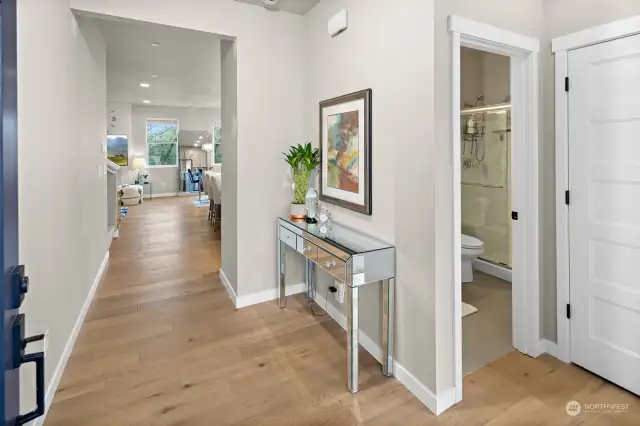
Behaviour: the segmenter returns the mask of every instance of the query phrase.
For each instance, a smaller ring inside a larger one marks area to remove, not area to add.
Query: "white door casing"
[[[449,18],[449,29],[452,39],[452,94],[451,158],[460,159],[460,47],[464,46],[510,57],[510,80],[512,111],[512,140],[518,141],[518,149],[512,150],[512,210],[519,212],[519,220],[513,223],[512,236],[514,257],[513,262],[513,344],[517,350],[535,357],[541,354],[539,318],[539,297],[538,202],[538,63],[539,41],[530,37],[451,14]],[[453,398],[442,403],[444,408],[462,400],[462,339],[460,262],[461,258],[461,169],[459,161],[453,161],[450,169],[453,198],[453,227],[449,231],[453,236],[453,253],[445,254],[454,256],[452,285],[453,319],[454,366],[455,386]]]
[[[570,333],[571,361],[635,393],[640,395],[640,280],[636,269],[640,261],[640,34],[569,51],[567,57],[569,82],[568,105],[568,156],[570,203],[568,211],[569,239],[570,302],[571,306]]]

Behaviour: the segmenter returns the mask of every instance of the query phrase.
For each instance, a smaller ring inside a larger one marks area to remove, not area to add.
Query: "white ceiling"
[[[207,131],[200,131],[180,130],[178,139],[180,147],[195,147],[196,142],[200,149],[204,143],[212,143],[212,134]],[[202,137],[202,139],[199,138]]]
[[[96,20],[107,46],[107,96],[109,101],[142,104],[144,100],[150,100],[152,105],[183,107],[196,107],[219,108],[221,96],[220,39],[213,34],[148,23],[97,19]],[[139,87],[142,82],[151,84],[150,88]],[[151,43],[159,43],[159,47],[154,47]]]
[[[274,11],[280,11],[292,13],[300,15],[304,15],[310,11],[314,7],[318,4],[320,0],[278,0],[277,5],[272,7],[265,7],[266,9]],[[262,0],[234,0],[236,1],[264,7],[264,4]]]

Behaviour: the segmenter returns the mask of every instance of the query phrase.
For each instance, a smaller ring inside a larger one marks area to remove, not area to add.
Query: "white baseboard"
[[[394,363],[394,376],[421,402],[431,411],[438,416],[455,404],[455,390],[452,388],[444,392],[438,397],[433,392],[410,373],[407,369],[397,362]]]
[[[394,377],[401,383],[431,411],[438,416],[447,409],[455,404],[455,393],[453,388],[446,392],[439,398],[426,386],[417,379],[404,367],[396,361],[394,363]],[[324,309],[326,307],[327,314],[332,318],[345,330],[347,325],[346,316],[337,308],[332,304],[327,304],[325,298],[318,293],[314,298],[317,304]],[[360,330],[359,335],[360,345],[375,358],[378,362],[382,362],[382,351],[380,347],[374,340]]]
[[[109,256],[109,251],[107,251],[99,268],[76,321],[64,349],[46,392],[45,401],[45,412],[43,416],[35,420],[33,426],[43,426],[45,419],[58,387],[67,363],[71,355],[74,346],[87,314],[100,283],[108,262]]]
[[[237,309],[237,296],[223,270],[221,268],[219,271],[219,275],[223,284],[225,287],[234,305]]]
[[[496,277],[501,279],[505,281],[512,282],[512,272],[510,269],[492,263],[481,259],[475,259],[473,262],[473,269]]]
[[[540,355],[546,353],[552,356],[557,358],[558,356],[558,351],[557,344],[554,342],[550,341],[546,339],[540,339],[539,344],[538,351],[538,355]]]
[[[270,289],[259,292],[238,296],[236,303],[236,308],[239,309],[253,305],[278,299],[278,289]],[[288,296],[305,292],[307,288],[306,283],[299,283],[301,284],[289,285],[286,286],[286,293]]]

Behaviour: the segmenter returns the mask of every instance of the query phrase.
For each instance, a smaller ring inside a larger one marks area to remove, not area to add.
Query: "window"
[[[146,124],[147,154],[149,167],[155,167],[172,166],[177,167],[178,163],[178,142],[179,124],[178,120],[164,119],[147,119]]]
[[[221,131],[222,133],[221,126],[221,122],[217,122],[214,124],[213,139],[213,146],[214,164],[222,164],[222,153],[221,146],[222,138]]]

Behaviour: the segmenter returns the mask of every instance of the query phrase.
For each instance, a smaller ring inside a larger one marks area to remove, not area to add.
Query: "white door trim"
[[[539,311],[539,295],[538,206],[538,62],[539,40],[456,16],[449,16],[449,30],[452,34],[453,77],[452,82],[452,138],[453,180],[453,236],[454,278],[452,298],[454,319],[455,391],[455,402],[462,401],[462,328],[461,305],[461,181],[460,146],[460,47],[464,46],[510,56],[511,62],[512,124],[512,135],[520,147],[526,147],[526,151],[521,150],[512,159],[513,168],[512,209],[519,212],[519,220],[513,225],[514,245],[513,256],[514,266],[513,281],[521,284],[513,287],[514,301],[513,311],[514,317],[513,342],[517,350],[535,357],[540,355]]]
[[[635,35],[640,33],[640,15],[631,17],[616,21],[559,37],[552,40],[552,51],[557,52],[575,49],[613,40],[619,38]]]
[[[565,202],[565,193],[568,189],[569,177],[568,163],[569,159],[568,130],[568,97],[565,88],[565,79],[568,75],[568,51],[633,35],[640,34],[640,15],[595,27],[575,33],[566,35],[552,40],[552,49],[555,53],[555,126],[556,170],[556,229],[557,291],[557,357],[566,363],[571,363],[570,330],[570,322],[566,315],[566,307],[570,302],[569,235],[568,208]]]

